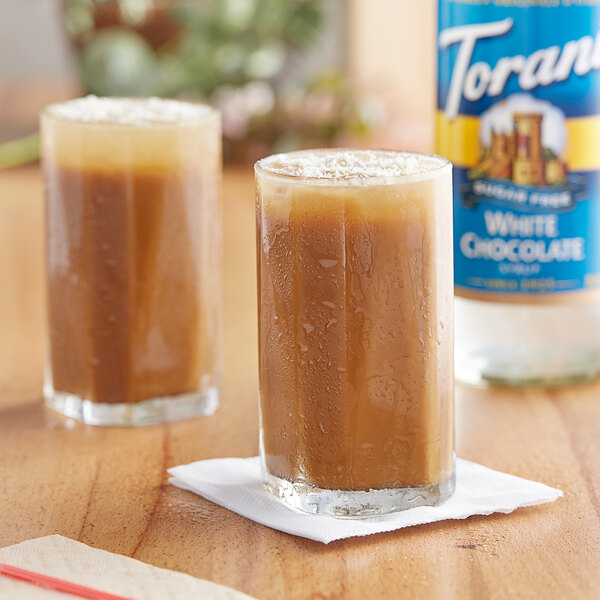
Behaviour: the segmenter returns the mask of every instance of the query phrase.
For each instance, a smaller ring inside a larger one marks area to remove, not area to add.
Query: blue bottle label
[[[600,2],[565,0],[491,0],[475,3],[471,0],[439,0],[437,151],[454,162],[455,281],[457,293],[473,291],[529,295],[600,289],[600,77]]]

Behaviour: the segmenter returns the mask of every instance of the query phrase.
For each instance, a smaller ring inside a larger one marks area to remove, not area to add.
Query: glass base
[[[495,385],[515,387],[557,387],[580,383],[597,378],[600,372],[600,354],[596,352],[575,352],[567,359],[559,351],[555,357],[549,352],[539,349],[528,356],[520,356],[515,361],[515,352],[507,348],[504,354],[498,348],[477,351],[470,355],[457,355],[456,366],[456,380],[470,385],[481,386]]]
[[[387,488],[356,491],[325,489],[301,482],[292,482],[267,473],[263,474],[264,485],[267,490],[291,507],[306,513],[332,516],[338,518],[367,518],[401,511],[421,506],[437,506],[449,498],[455,491],[455,476],[453,468],[451,477],[442,483],[425,487]]]
[[[455,303],[455,374],[458,381],[473,385],[535,386],[544,387],[567,385],[596,378],[600,372],[600,341],[598,334],[600,327],[600,305],[563,303],[551,304],[525,304],[479,301],[456,296]]]
[[[72,394],[53,390],[44,390],[45,400],[47,407],[70,418],[79,420],[91,425],[112,426],[142,426],[186,419],[193,417],[213,414],[217,408],[219,403],[218,389],[214,387],[197,392],[164,397],[154,398],[137,403],[96,403]]]

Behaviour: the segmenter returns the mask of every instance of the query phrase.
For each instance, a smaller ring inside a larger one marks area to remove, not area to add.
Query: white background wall
[[[37,79],[65,79],[73,75],[73,66],[63,25],[61,0],[0,0],[0,85],[7,82]]]

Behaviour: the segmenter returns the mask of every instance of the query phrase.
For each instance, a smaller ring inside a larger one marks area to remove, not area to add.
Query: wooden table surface
[[[253,184],[249,169],[226,172],[224,187],[224,302],[225,326],[223,403],[215,416],[141,429],[95,428],[70,421],[44,409],[41,400],[43,349],[42,207],[40,175],[36,167],[0,172],[0,546],[55,533],[157,565],[225,584],[261,599],[302,598],[533,598],[600,598],[600,383],[553,391],[516,391],[457,388],[457,451],[461,457],[563,489],[565,496],[554,503],[520,510],[513,513],[438,523],[380,535],[335,542],[327,546],[263,527],[192,494],[168,485],[166,468],[204,458],[257,455],[257,367]]]

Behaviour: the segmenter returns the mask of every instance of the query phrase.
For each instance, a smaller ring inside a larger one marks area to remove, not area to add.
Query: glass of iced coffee
[[[219,194],[221,171],[220,119],[218,112],[205,105],[162,99],[97,98],[92,96],[48,107],[41,116],[42,149],[46,199],[48,322],[48,360],[44,390],[47,406],[73,418],[100,425],[141,425],[212,413],[218,405],[220,325],[220,252],[221,222]]]
[[[374,516],[422,505],[436,505],[448,498],[454,490],[453,378],[453,272],[451,166],[445,158],[407,153],[359,150],[311,150],[271,156],[256,163],[261,447],[264,480],[268,489],[290,505],[305,512],[343,517]]]

